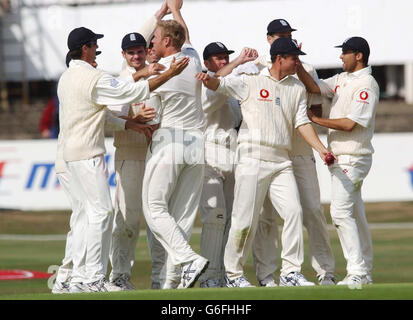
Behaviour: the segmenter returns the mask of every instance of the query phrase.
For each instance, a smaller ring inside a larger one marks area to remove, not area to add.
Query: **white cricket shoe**
[[[216,279],[209,279],[200,283],[200,288],[214,288],[221,287],[221,282]]]
[[[345,278],[337,283],[337,285],[345,285],[357,287],[361,287],[361,285],[366,284],[368,284],[368,280],[366,275],[354,275],[348,274]]]
[[[82,282],[71,282],[69,285],[69,293],[80,293],[87,292],[86,287]]]
[[[291,272],[286,276],[280,276],[280,280],[279,285],[282,286],[312,286],[316,285],[314,283],[309,281],[299,272]]]
[[[240,287],[238,288],[256,287],[250,283],[245,276],[241,276],[232,280],[227,277],[226,278],[226,286],[229,287],[233,288]]]
[[[367,284],[373,284],[373,279],[371,274],[367,274],[366,276]]]
[[[110,287],[109,283],[105,277],[102,277],[102,278],[96,281],[90,283],[86,283],[84,284],[86,288],[85,292],[106,292],[110,291]]]
[[[51,292],[54,294],[62,294],[71,292],[69,290],[69,288],[70,282],[64,282],[56,281],[53,287]]]
[[[182,269],[181,282],[179,286],[178,285],[178,289],[184,289],[193,287],[196,281],[199,277],[205,270],[210,262],[205,258],[201,256],[200,257],[196,259],[183,265]]]
[[[135,290],[134,286],[133,285],[130,281],[130,276],[126,274],[121,274],[121,275],[109,283],[109,288],[108,286],[109,291],[115,292],[118,291],[126,291]]]
[[[336,284],[336,280],[334,276],[334,275],[327,273],[326,274],[318,276],[318,281],[319,285],[324,286],[334,285]]]
[[[259,282],[260,286],[269,287],[276,287],[278,286],[272,276],[273,275],[270,275],[268,276],[262,280],[259,280]]]

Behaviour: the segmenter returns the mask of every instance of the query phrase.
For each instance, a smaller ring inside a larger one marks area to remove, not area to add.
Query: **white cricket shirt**
[[[182,72],[165,83],[151,93],[151,96],[155,95],[159,96],[161,105],[160,118],[160,128],[177,128],[185,130],[193,130],[197,129],[203,131],[205,126],[205,119],[202,107],[201,94],[201,82],[194,77],[197,73],[202,71],[201,63],[197,51],[189,44],[184,44],[181,51],[177,53],[161,59],[158,63],[165,65],[168,70],[174,57],[177,61],[184,57],[190,57],[190,61],[188,65]]]
[[[329,146],[335,155],[339,155],[343,154],[354,155],[368,155],[374,153],[374,149],[371,143],[374,131],[376,108],[379,98],[379,87],[372,74],[370,66],[352,73],[344,72],[327,79],[318,81],[322,95],[332,98],[332,103],[329,118],[334,119],[347,118],[352,120],[358,124],[349,132],[339,130],[329,129],[328,134],[328,140]]]

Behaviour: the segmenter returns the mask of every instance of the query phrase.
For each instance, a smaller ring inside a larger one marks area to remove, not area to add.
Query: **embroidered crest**
[[[116,79],[112,78],[110,82],[110,86],[116,88],[117,87],[119,83]]]

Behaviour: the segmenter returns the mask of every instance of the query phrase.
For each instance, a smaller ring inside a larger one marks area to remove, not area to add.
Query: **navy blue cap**
[[[212,55],[217,54],[224,53],[231,54],[235,52],[232,50],[228,50],[226,46],[220,42],[212,42],[206,46],[203,52],[203,59],[206,60]]]
[[[306,55],[306,53],[302,52],[299,48],[297,43],[293,40],[289,38],[277,38],[272,44],[270,50],[270,55],[273,56],[278,54],[283,55],[281,54],[298,55]]]
[[[296,31],[296,29],[291,28],[290,24],[285,20],[283,19],[277,19],[270,22],[267,27],[267,35],[270,35],[276,33],[286,32],[291,31],[289,32]]]
[[[67,44],[70,52],[74,50],[79,49],[84,45],[88,43],[104,37],[104,35],[102,34],[96,34],[92,31],[91,30],[84,27],[78,27],[80,28],[76,28],[71,31],[68,37]]]
[[[145,39],[140,33],[134,32],[125,35],[122,40],[121,46],[122,50],[124,50],[131,47],[139,46],[143,46],[146,48],[147,43]]]
[[[364,38],[360,37],[351,37],[347,39],[340,45],[334,47],[338,48],[342,48],[344,50],[350,50],[359,52],[363,53],[364,57],[368,58],[370,53],[370,49],[368,43]]]

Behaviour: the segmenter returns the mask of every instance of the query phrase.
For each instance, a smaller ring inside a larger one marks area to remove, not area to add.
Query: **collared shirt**
[[[228,76],[220,79],[220,84],[216,92],[224,93],[225,92],[236,99],[241,101],[241,103],[249,96],[250,92],[247,81],[246,80],[245,75],[238,76],[232,75]],[[306,105],[300,105],[299,108],[300,112],[297,113],[294,125],[296,129],[297,128],[302,125],[310,122],[307,116],[306,111]],[[260,75],[269,78],[282,87],[284,84],[288,85],[289,81],[288,79],[293,76],[287,76],[280,80],[275,79],[270,73],[268,68],[264,68],[260,73]],[[306,100],[302,100],[300,104],[306,103]],[[280,91],[283,89],[281,87]]]
[[[318,83],[322,95],[332,98],[332,102],[329,117],[331,119],[338,119],[347,118],[352,120],[358,124],[349,132],[341,130],[328,129],[328,141],[330,149],[337,155],[354,155],[359,156],[372,154],[374,151],[371,141],[374,133],[374,125],[376,108],[379,98],[379,88],[377,83],[371,73],[371,67],[367,67],[352,73],[343,72],[325,80],[319,80]]]
[[[338,117],[345,117],[352,120],[362,126],[366,128],[370,126],[374,117],[375,107],[379,99],[377,90],[367,84],[360,84],[359,88],[357,88],[350,103],[350,107],[347,114],[336,115]],[[333,98],[332,109],[337,101],[341,91],[346,89],[350,83],[356,80],[362,80],[363,78],[371,76],[372,72],[371,66],[369,66],[352,73],[345,72],[336,75],[327,79],[320,80],[317,82],[320,88],[321,94],[330,98]],[[333,115],[335,113],[333,109],[332,111]]]
[[[148,98],[150,93],[148,81],[142,81],[135,83],[126,82],[116,78],[105,72],[98,80],[93,90],[92,97],[93,102],[100,105],[120,105],[143,100]],[[82,60],[71,60],[68,68],[75,68],[81,66],[93,68],[90,64]]]
[[[200,61],[197,51],[190,45],[185,43],[180,52],[161,59],[158,63],[165,65],[167,71],[171,63],[174,58],[178,60],[184,57],[190,57],[189,65],[178,75],[174,77],[158,88],[150,96],[158,95],[161,105],[161,117],[160,128],[178,128],[186,130],[198,129],[203,130],[205,126],[205,119],[201,99],[201,82],[195,79],[195,75],[202,70]]]

